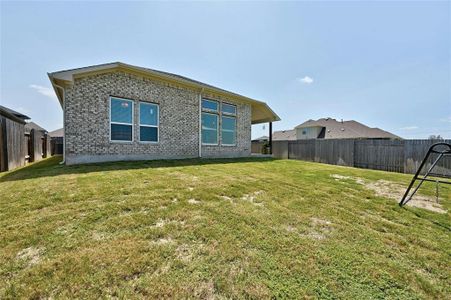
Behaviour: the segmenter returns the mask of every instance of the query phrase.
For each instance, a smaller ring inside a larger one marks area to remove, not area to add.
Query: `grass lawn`
[[[441,187],[441,207],[449,213],[438,213],[415,207],[399,208],[397,202],[366,186],[393,184],[406,186],[412,175],[407,175],[288,160],[254,159],[230,160],[194,160],[114,163],[67,167],[58,164],[60,158],[51,158],[21,169],[0,174],[0,298],[97,298],[101,297],[138,298],[339,298],[355,299],[398,298],[410,299],[421,298],[451,299],[451,188]],[[424,197],[434,195],[434,184],[429,184],[421,191]]]

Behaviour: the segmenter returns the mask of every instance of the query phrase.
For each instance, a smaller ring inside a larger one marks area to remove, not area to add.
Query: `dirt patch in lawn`
[[[253,204],[257,206],[263,206],[263,203],[261,202],[257,202],[255,201],[258,196],[264,193],[265,192],[260,190],[249,194],[244,194],[241,198],[241,200],[247,201],[252,203]]]
[[[174,220],[164,219],[162,219],[161,218],[156,221],[155,225],[154,225],[150,227],[157,228],[161,228],[167,225],[173,224],[176,225],[181,225],[181,226],[185,225],[185,221],[181,220],[183,221]]]
[[[352,180],[359,184],[365,184],[365,182],[362,178],[356,177],[347,176],[336,174],[332,174],[331,177],[338,181],[347,180]]]
[[[43,251],[44,250],[39,248],[33,247],[29,247],[20,251],[17,255],[17,259],[27,261],[28,267],[38,264],[41,260],[41,255]]]
[[[311,217],[311,222],[310,227],[311,225],[311,230],[306,235],[314,239],[321,240],[325,239],[332,231],[332,225],[330,221],[325,220],[313,217],[312,219]]]
[[[92,234],[92,239],[96,241],[102,241],[110,238],[109,234],[103,232],[95,231]]]
[[[374,191],[377,196],[388,198],[395,200],[399,202],[402,198],[406,190],[406,186],[400,184],[385,180],[381,179],[374,182],[366,181],[364,179],[357,177],[345,176],[337,174],[333,174],[330,176],[338,181],[347,180],[353,180],[357,183],[363,185],[367,189]],[[406,205],[426,209],[434,212],[441,213],[446,213],[446,211],[441,204],[436,202],[436,198],[434,197],[426,196],[416,193],[412,199]]]
[[[177,258],[181,261],[187,263],[188,263],[196,259],[204,248],[204,244],[200,243],[195,243],[191,244],[182,244],[178,246],[175,253]]]
[[[331,222],[327,220],[314,217],[311,217],[307,228],[299,229],[294,226],[290,225],[284,226],[285,230],[290,233],[294,233],[298,232],[301,236],[317,240],[323,240],[327,238],[331,234],[333,230],[333,226]]]
[[[169,237],[167,238],[161,238],[157,240],[153,241],[151,241],[151,244],[162,245],[166,244],[173,243],[173,239]]]
[[[372,190],[379,196],[393,199],[397,201],[400,201],[405,193],[406,187],[402,185],[388,181],[384,180],[379,180],[375,182],[366,183],[365,187]],[[441,204],[436,202],[436,198],[422,195],[416,193],[413,197],[407,204],[411,206],[426,209],[435,212],[442,213],[446,213],[446,211]]]
[[[190,200],[189,198],[188,203],[193,204],[198,204],[201,202],[193,198],[191,199]]]

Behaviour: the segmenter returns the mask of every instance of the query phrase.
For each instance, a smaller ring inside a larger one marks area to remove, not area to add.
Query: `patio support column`
[[[272,137],[272,122],[269,122],[269,154],[273,155],[272,154],[273,150]]]

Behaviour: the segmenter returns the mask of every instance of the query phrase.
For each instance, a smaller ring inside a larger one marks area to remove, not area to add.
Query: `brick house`
[[[173,159],[202,157],[211,158],[250,156],[251,151],[251,125],[281,120],[265,103],[178,75],[117,62],[112,63],[49,73],[49,77],[63,110],[65,135],[63,156],[66,164],[127,160]]]

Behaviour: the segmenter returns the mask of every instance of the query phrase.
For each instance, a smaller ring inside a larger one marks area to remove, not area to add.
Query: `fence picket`
[[[277,158],[285,158],[319,162],[322,163],[347,166],[413,174],[416,170],[421,162],[430,146],[437,142],[432,140],[382,140],[360,139],[311,139],[309,140],[281,141],[273,141],[273,155]],[[436,168],[436,172],[447,175],[451,175],[451,159],[442,159]],[[435,156],[432,156],[426,165],[426,167],[431,164]],[[444,140],[450,144],[451,140]]]

